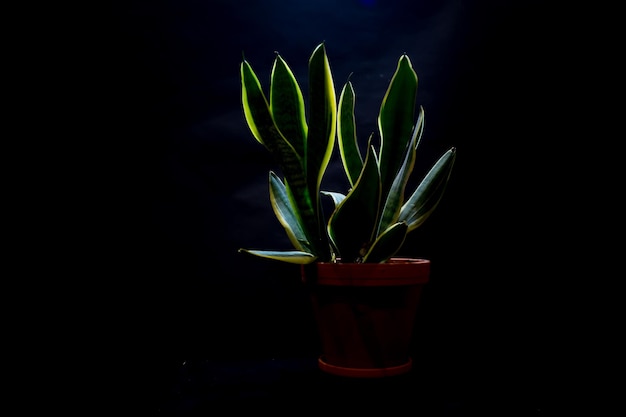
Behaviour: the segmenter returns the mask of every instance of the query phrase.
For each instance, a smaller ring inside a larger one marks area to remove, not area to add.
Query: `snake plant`
[[[373,132],[369,137],[364,158],[357,141],[355,115],[355,91],[350,80],[345,83],[337,100],[333,78],[324,42],[313,50],[308,62],[308,109],[305,104],[301,89],[292,71],[280,54],[276,54],[271,73],[268,100],[257,76],[249,62],[243,57],[240,68],[242,105],[246,122],[254,138],[268,150],[281,171],[269,171],[269,194],[272,208],[293,246],[292,250],[275,251],[239,248],[239,251],[261,257],[297,264],[320,262],[382,263],[387,261],[400,250],[408,233],[422,225],[439,203],[448,182],[456,156],[456,148],[450,148],[437,160],[411,194],[405,189],[415,164],[417,150],[424,127],[424,109],[416,106],[418,78],[407,55],[402,53],[380,107],[377,136]],[[321,190],[321,183],[334,149],[336,143],[350,188],[346,193]],[[322,209],[321,197],[333,199],[334,209],[327,216]]]

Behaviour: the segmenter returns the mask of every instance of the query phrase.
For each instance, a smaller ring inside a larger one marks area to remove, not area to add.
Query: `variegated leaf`
[[[238,252],[244,253],[263,258],[276,260],[294,264],[309,264],[314,262],[318,259],[315,255],[300,251],[280,251],[258,250],[240,248]]]
[[[307,130],[307,126],[305,116],[305,107],[302,92],[292,71],[280,55],[277,55],[275,59],[271,74],[270,97],[270,109],[274,122],[280,131],[293,147],[300,158],[304,158],[304,153]]]
[[[409,227],[409,232],[420,226],[430,215],[438,205],[441,199],[449,180],[456,156],[456,150],[454,147],[446,151],[433,166],[401,209],[399,221],[406,221]]]
[[[337,132],[338,144],[341,158],[345,172],[351,186],[353,187],[357,180],[361,172],[363,165],[363,161],[357,141],[355,117],[354,111],[355,103],[355,93],[352,84],[348,81],[344,86],[340,95],[338,107],[339,107],[337,121]]]
[[[380,182],[377,159],[373,146],[369,144],[363,170],[355,185],[331,215],[328,224],[328,231],[334,246],[339,252],[338,256],[345,260],[355,261],[365,255],[372,242],[378,217],[378,209],[380,202]]]
[[[301,226],[301,221],[297,213],[294,209],[288,196],[287,192],[283,183],[280,179],[274,172],[270,172],[269,180],[270,188],[270,199],[272,207],[277,218],[285,230],[291,242],[295,248],[302,251],[311,252],[313,251],[306,235]]]
[[[397,67],[382,102],[378,119],[379,131],[381,138],[380,165],[383,198],[388,194],[397,172],[404,160],[404,151],[411,137],[414,123],[418,78],[407,55],[403,53],[398,62]]]
[[[386,261],[397,253],[404,243],[408,230],[408,225],[404,222],[399,222],[386,229],[376,240],[373,244],[364,258],[362,262],[371,263],[382,263]]]

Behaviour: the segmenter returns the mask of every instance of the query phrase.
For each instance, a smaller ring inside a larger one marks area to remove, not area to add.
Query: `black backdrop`
[[[419,77],[418,103],[425,107],[426,125],[419,162],[425,168],[450,146],[458,147],[457,162],[448,191],[434,216],[410,237],[402,253],[432,259],[432,275],[418,319],[415,353],[427,361],[423,372],[437,387],[486,399],[501,396],[538,408],[560,405],[560,390],[570,375],[563,353],[573,323],[561,313],[570,305],[567,280],[581,271],[563,265],[564,255],[554,247],[575,247],[566,226],[567,200],[573,186],[565,180],[573,163],[564,154],[565,144],[584,134],[571,120],[576,118],[575,92],[570,85],[571,69],[582,47],[584,32],[562,9],[537,1],[411,1],[405,0],[279,1],[136,1],[108,4],[112,13],[92,46],[95,73],[84,85],[97,123],[88,126],[89,153],[82,162],[95,175],[85,187],[89,196],[84,224],[91,243],[78,251],[86,254],[99,297],[93,326],[96,345],[105,349],[121,386],[130,388],[148,410],[158,409],[177,379],[180,366],[191,361],[253,361],[316,357],[317,337],[297,267],[252,259],[236,252],[239,247],[290,248],[269,204],[266,176],[273,163],[247,130],[240,105],[239,64],[244,54],[266,86],[275,50],[281,53],[306,91],[307,59],[317,43],[324,41],[338,88],[350,75],[357,93],[358,134],[363,141],[374,127],[378,106],[401,53],[408,53]],[[344,185],[335,155],[324,184],[340,191]]]

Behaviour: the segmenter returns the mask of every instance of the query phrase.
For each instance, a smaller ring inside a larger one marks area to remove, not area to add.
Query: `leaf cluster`
[[[240,67],[242,103],[246,122],[254,138],[268,150],[279,166],[282,178],[274,171],[269,172],[269,194],[273,211],[289,237],[293,250],[284,251],[243,249],[239,251],[262,257],[297,264],[324,262],[382,263],[387,261],[400,250],[408,234],[424,223],[439,204],[449,179],[456,156],[456,148],[450,148],[438,159],[411,193],[405,189],[415,165],[417,151],[424,128],[424,109],[416,106],[418,78],[407,55],[401,55],[380,107],[378,118],[378,147],[374,143],[374,134],[370,134],[364,156],[358,144],[355,117],[355,90],[350,80],[345,83],[337,100],[331,68],[323,42],[314,49],[308,62],[309,78],[308,109],[305,105],[302,91],[292,71],[280,54],[276,55],[272,68],[268,100],[256,74],[247,60],[243,59]],[[335,145],[339,148],[342,164],[351,188],[345,194],[320,189],[321,184]],[[322,211],[321,196],[332,198],[334,209],[327,218]]]

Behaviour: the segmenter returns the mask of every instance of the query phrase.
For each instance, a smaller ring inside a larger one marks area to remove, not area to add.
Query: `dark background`
[[[266,173],[275,166],[247,129],[240,102],[239,65],[244,54],[267,89],[274,51],[278,51],[294,71],[306,95],[308,58],[316,45],[325,41],[337,91],[350,74],[356,93],[357,134],[364,141],[375,126],[378,107],[401,54],[407,52],[419,77],[418,104],[425,106],[426,124],[416,171],[423,173],[448,147],[457,146],[457,160],[449,187],[436,213],[409,238],[401,254],[431,259],[432,272],[417,322],[413,358],[420,363],[417,381],[451,410],[487,409],[496,402],[511,415],[548,415],[585,399],[571,396],[571,387],[584,388],[588,382],[578,378],[584,365],[569,367],[588,331],[573,293],[588,266],[584,261],[572,267],[568,260],[584,260],[585,251],[577,244],[580,228],[572,229],[572,205],[581,203],[576,193],[587,175],[577,170],[581,150],[571,144],[588,139],[578,83],[594,51],[578,11],[541,1],[415,1],[403,0],[279,1],[133,1],[109,3],[83,19],[86,27],[98,15],[95,40],[84,47],[90,60],[77,68],[82,71],[77,114],[86,121],[80,165],[85,171],[76,212],[80,237],[73,252],[86,261],[77,268],[89,276],[81,301],[94,317],[84,328],[86,340],[101,351],[95,360],[108,375],[102,408],[126,397],[150,415],[190,411],[199,401],[210,410],[210,398],[240,401],[248,390],[278,383],[272,378],[291,369],[303,386],[321,382],[314,368],[318,340],[305,291],[300,284],[298,267],[250,258],[236,252],[239,247],[289,249],[289,244],[270,207]],[[326,189],[346,190],[336,153],[323,183]],[[195,382],[190,373],[204,381],[188,391],[180,385]]]

